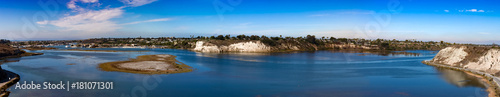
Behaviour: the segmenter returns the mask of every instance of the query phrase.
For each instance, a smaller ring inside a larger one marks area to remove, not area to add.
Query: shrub
[[[272,40],[267,38],[268,39],[263,39],[260,41],[264,44],[271,46],[275,46],[278,44],[276,42]]]
[[[312,35],[307,35],[306,40],[308,42],[313,44],[317,44],[316,39],[314,35],[310,36]]]

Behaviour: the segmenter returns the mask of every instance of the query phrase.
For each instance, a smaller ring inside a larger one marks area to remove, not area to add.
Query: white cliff
[[[431,62],[444,64],[447,65],[461,67],[467,69],[475,70],[485,72],[490,74],[494,74],[499,72],[500,70],[500,49],[484,49],[487,51],[481,51],[471,47],[462,46],[460,47],[448,47],[440,51],[431,61]],[[475,55],[472,54],[475,53]],[[470,52],[473,51],[475,52]]]
[[[229,52],[268,52],[270,51],[270,47],[267,46],[259,41],[254,42],[252,41],[248,42],[242,42],[234,44],[229,45],[227,48]]]
[[[446,48],[441,50],[432,60],[432,61],[437,62],[442,64],[446,64],[454,66],[459,65],[460,65],[459,62],[461,62],[464,58],[465,60],[465,55],[466,57],[468,53],[463,50],[467,47],[448,47]]]
[[[228,45],[222,45],[218,46],[214,44],[203,41],[197,41],[195,45],[194,51],[203,52],[218,52],[216,53],[225,52],[270,52],[271,50],[272,49],[268,46],[264,44],[259,41],[252,41],[235,43]]]
[[[206,43],[203,41],[197,41],[195,45],[195,48],[193,49],[194,51],[203,52],[221,52],[220,48],[217,46],[210,43]]]
[[[484,56],[482,56],[480,57],[477,62],[470,62],[466,65],[463,67],[476,70],[480,70],[484,71],[488,73],[496,73],[500,71],[500,50],[498,49],[492,49],[488,51],[487,52]]]

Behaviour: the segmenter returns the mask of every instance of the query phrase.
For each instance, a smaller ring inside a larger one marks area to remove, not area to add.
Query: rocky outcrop
[[[270,52],[272,48],[264,44],[259,41],[254,41],[240,42],[227,45],[217,45],[209,42],[203,41],[197,41],[195,45],[194,51],[203,52],[214,52],[218,53],[223,52]]]
[[[475,70],[480,71],[498,76],[498,75],[500,71],[500,49],[495,49],[484,47],[462,46],[458,46],[454,47],[448,47],[440,51],[430,62],[444,64],[456,67],[461,67],[467,69]]]

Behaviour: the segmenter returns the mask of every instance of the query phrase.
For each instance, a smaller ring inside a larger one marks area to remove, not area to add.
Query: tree
[[[244,35],[239,35],[236,37],[240,40],[244,40],[245,37],[247,37],[243,34]]]
[[[380,47],[381,45],[381,48],[386,49],[390,47],[390,44],[388,43],[381,43]]]
[[[307,35],[306,37],[306,41],[313,44],[317,44],[316,41],[316,39],[314,35]]]
[[[216,39],[221,40],[225,40],[225,37],[222,35],[218,35]]]
[[[272,40],[280,40],[280,37],[271,37]]]
[[[334,37],[330,37],[330,41],[331,39],[332,41],[337,39]]]
[[[340,42],[344,42],[344,43],[348,42],[348,39],[346,38],[340,38],[338,39]]]
[[[250,40],[260,40],[260,37],[256,35],[252,35],[251,37],[250,35]]]

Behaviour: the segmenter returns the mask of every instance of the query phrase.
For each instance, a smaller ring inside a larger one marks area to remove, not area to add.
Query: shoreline
[[[482,79],[485,79],[486,83],[490,84],[486,87],[486,91],[488,92],[488,96],[491,97],[500,97],[500,78],[484,72],[482,72],[475,70],[468,69],[457,67],[455,67],[443,64],[435,63],[428,61],[430,60],[426,60],[421,62],[427,65],[443,68],[454,70],[462,71],[466,73],[469,73],[474,74],[478,76],[482,77]],[[493,94],[492,91],[489,91],[487,90],[491,88],[491,89],[495,89],[494,90]]]
[[[10,91],[6,91],[6,89],[7,89],[14,85],[20,80],[20,76],[17,74],[10,71],[4,70],[2,71],[4,72],[14,76],[14,78],[13,78],[8,81],[1,83],[0,84],[0,97],[8,97],[11,92]]]
[[[0,57],[0,60],[11,58],[18,58],[28,56],[33,56],[42,55],[45,53],[39,53],[25,52],[25,53],[17,55],[13,55],[9,56]]]

